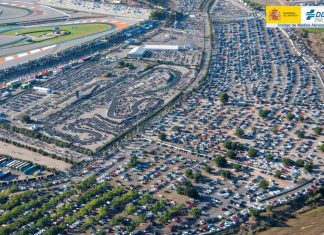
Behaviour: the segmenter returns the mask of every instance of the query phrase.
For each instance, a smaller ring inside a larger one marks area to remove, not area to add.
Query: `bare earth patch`
[[[324,52],[323,48],[324,38],[324,32],[316,31],[312,32],[312,30],[296,29],[295,30],[297,33],[302,39],[306,46],[311,52],[317,56],[317,58],[322,62],[320,63],[324,63]]]
[[[61,171],[65,171],[69,169],[72,165],[59,160],[53,159],[49,157],[44,156],[38,153],[33,152],[26,149],[19,148],[13,145],[5,143],[0,141],[0,154],[3,154],[11,156],[14,158],[21,159],[21,160],[30,161],[37,164],[46,166],[47,167],[56,169]]]
[[[266,231],[259,233],[259,235],[270,235],[274,234],[279,235],[287,235],[291,234],[298,235],[319,235],[324,234],[324,226],[323,222],[324,216],[324,205],[313,210],[306,212],[302,214],[296,214],[296,218],[290,219],[285,223],[289,226],[285,227],[274,227]]]

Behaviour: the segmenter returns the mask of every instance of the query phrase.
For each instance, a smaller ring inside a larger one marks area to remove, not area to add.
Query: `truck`
[[[14,88],[16,88],[20,86],[21,85],[21,81],[18,79],[11,81],[6,83],[7,87]]]
[[[22,172],[30,167],[31,164],[29,163],[27,163],[21,167],[20,171],[22,171]]]
[[[36,165],[34,165],[28,168],[23,171],[26,175],[30,175],[34,173],[38,168],[38,166]]]
[[[7,171],[5,172],[1,172],[0,175],[0,180],[5,178],[6,177],[11,175],[11,171]]]
[[[14,160],[10,162],[7,164],[7,167],[10,167],[18,161],[16,160]]]

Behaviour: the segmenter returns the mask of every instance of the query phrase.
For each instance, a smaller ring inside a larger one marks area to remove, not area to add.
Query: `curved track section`
[[[22,18],[30,16],[33,13],[32,10],[19,8],[2,5],[0,3],[0,11],[3,13],[0,13],[0,24],[9,20],[16,19],[18,20]]]

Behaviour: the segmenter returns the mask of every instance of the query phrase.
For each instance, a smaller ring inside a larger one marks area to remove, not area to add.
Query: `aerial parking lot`
[[[129,127],[148,113],[162,105],[174,96],[178,94],[178,90],[190,83],[190,76],[183,77],[190,72],[187,68],[179,67],[170,68],[163,67],[154,67],[144,72],[145,65],[137,62],[120,62],[109,63],[104,58],[91,63],[91,73],[88,67],[83,66],[76,70],[62,75],[58,75],[54,78],[42,84],[42,86],[51,88],[54,92],[53,94],[36,91],[22,93],[14,99],[9,99],[2,107],[8,115],[17,117],[23,113],[27,113],[34,118],[39,120],[39,126],[44,126],[44,130],[49,134],[53,136],[59,136],[64,139],[89,147],[95,151],[95,148],[108,141],[122,131]],[[76,89],[80,92],[87,94],[87,99],[77,99],[75,93]],[[94,70],[94,68],[100,68],[100,70]]]
[[[64,234],[111,234],[126,235],[155,234],[186,235],[193,234],[236,234],[257,233],[275,225],[286,226],[289,214],[310,209],[323,204],[324,163],[323,112],[324,93],[322,64],[291,29],[266,28],[263,12],[251,8],[251,4],[237,0],[184,0],[154,3],[150,1],[125,1],[43,0],[36,4],[0,1],[0,76],[0,225],[0,234],[30,234],[41,235]],[[19,23],[2,25],[2,19]],[[58,19],[45,18],[58,13]],[[301,230],[307,235],[309,225]],[[7,14],[15,14],[15,18],[9,19]],[[31,17],[39,19],[38,23],[32,22]]]

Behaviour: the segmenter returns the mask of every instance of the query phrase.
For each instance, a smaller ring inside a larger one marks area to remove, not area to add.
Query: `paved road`
[[[0,69],[8,68],[9,67],[24,63],[27,61],[35,60],[44,56],[57,53],[57,52],[62,51],[71,47],[82,44],[113,33],[122,30],[113,25],[112,29],[101,32],[87,36],[63,42],[55,43],[48,41],[37,43],[16,47],[8,47],[4,50],[0,50],[0,57],[4,57],[14,55],[41,48],[53,45],[57,45],[50,50],[45,51],[12,60],[0,63]],[[126,23],[127,25],[131,26],[139,22],[139,20],[129,19],[124,18],[120,17],[110,17],[108,18],[102,18],[99,20],[106,21],[113,21]],[[57,23],[41,24],[36,27],[53,26],[60,26],[66,24],[83,23],[82,19],[77,21],[70,21],[63,23]],[[86,21],[90,22],[98,19],[88,19]],[[30,28],[29,26],[25,28]]]
[[[28,17],[29,16],[31,12],[28,11],[28,10],[16,8],[10,7],[4,5],[0,5],[0,11],[2,11],[2,14],[0,14],[0,24],[7,22],[9,20],[15,19],[19,19],[24,17]]]
[[[62,19],[70,17],[69,15],[59,10],[46,6],[40,5],[36,5],[33,3],[22,1],[4,0],[0,0],[0,8],[3,12],[0,17],[0,24],[17,23],[33,21],[45,21],[49,19]]]

